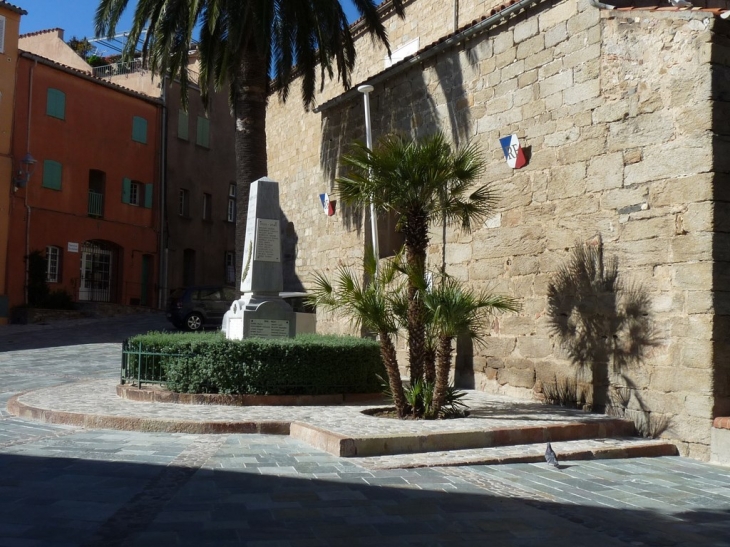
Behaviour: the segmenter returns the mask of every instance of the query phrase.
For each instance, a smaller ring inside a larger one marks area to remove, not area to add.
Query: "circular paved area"
[[[101,379],[36,390],[18,397],[18,401],[26,406],[41,410],[97,416],[130,417],[129,430],[140,420],[173,420],[183,422],[302,422],[346,436],[372,436],[477,431],[533,426],[538,420],[541,425],[563,425],[587,422],[611,422],[606,416],[517,401],[504,397],[471,391],[466,401],[472,413],[464,419],[422,421],[384,419],[363,414],[362,410],[378,407],[371,405],[298,406],[248,406],[190,405],[170,403],[154,403],[130,401],[117,396],[115,389],[118,383],[116,379]]]
[[[486,545],[560,547],[567,545],[625,546],[634,545],[730,545],[730,469],[676,457],[570,462],[560,471],[541,464],[379,470],[365,468],[352,459],[337,458],[290,437],[266,435],[193,435],[81,429],[22,420],[2,412],[0,424],[0,546],[145,545],[284,547],[331,546],[459,546]],[[166,327],[159,317],[140,319],[123,318],[76,325],[17,330],[0,328],[0,402],[4,403],[20,392],[65,385],[77,381],[116,381],[120,339],[134,332]]]

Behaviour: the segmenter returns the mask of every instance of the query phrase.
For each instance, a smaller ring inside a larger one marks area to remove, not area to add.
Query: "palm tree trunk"
[[[425,309],[422,296],[418,294],[420,289],[409,279],[408,290],[409,303],[408,308],[407,325],[409,349],[409,362],[411,386],[418,380],[422,380],[424,376],[424,364],[426,351],[425,340]],[[407,215],[407,225],[404,230],[407,263],[412,275],[425,275],[426,252],[428,241],[428,216],[425,212],[421,211]]]
[[[436,358],[436,349],[430,346],[425,349],[424,366],[424,378],[427,383],[431,384],[435,384],[436,372],[435,364]]]
[[[444,403],[449,384],[449,374],[451,366],[452,348],[453,337],[440,336],[438,342],[436,380],[434,391],[433,413],[437,417]]]
[[[390,388],[399,418],[405,417],[407,410],[407,406],[397,361],[396,350],[391,338],[386,331],[379,332],[381,353],[387,372]]]
[[[267,174],[266,112],[268,91],[267,59],[257,53],[252,46],[243,53],[236,80],[232,85],[234,96],[236,175],[237,184],[235,246],[236,254],[236,279],[240,279],[243,256],[248,204],[251,183]]]

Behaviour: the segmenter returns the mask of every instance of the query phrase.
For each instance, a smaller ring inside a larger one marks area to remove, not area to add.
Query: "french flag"
[[[324,213],[328,216],[333,216],[335,213],[334,203],[330,201],[328,193],[319,194],[320,199],[323,209]]]
[[[519,169],[527,163],[525,155],[518,138],[516,134],[499,139],[504,154],[508,164],[512,169]]]

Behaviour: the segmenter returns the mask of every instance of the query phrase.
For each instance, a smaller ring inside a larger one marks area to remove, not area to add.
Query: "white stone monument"
[[[295,315],[291,307],[278,295],[283,289],[283,276],[281,260],[280,213],[278,183],[264,177],[252,183],[249,198],[240,289],[243,294],[241,298],[233,302],[230,309],[224,316],[222,328],[227,338],[239,340],[247,337],[281,338],[294,337],[296,332]]]

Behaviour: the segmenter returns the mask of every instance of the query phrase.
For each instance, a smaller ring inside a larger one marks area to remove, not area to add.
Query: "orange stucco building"
[[[9,302],[6,285],[8,232],[10,215],[10,197],[15,176],[16,160],[12,154],[13,109],[15,93],[15,78],[18,55],[18,35],[21,16],[27,14],[24,10],[7,2],[0,0],[0,325],[7,324],[9,315]]]
[[[31,53],[21,51],[17,68],[13,146],[12,155],[18,159],[30,153],[36,162],[27,184],[11,192],[7,279],[7,293],[11,307],[27,302],[27,255],[38,250],[46,257],[46,279],[51,290],[64,289],[77,301],[96,301],[155,306],[157,301],[159,259],[161,140],[160,136],[162,105],[158,100],[95,78],[90,75]]]

